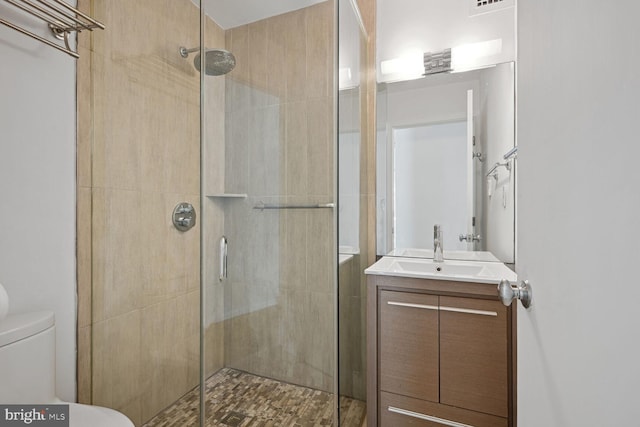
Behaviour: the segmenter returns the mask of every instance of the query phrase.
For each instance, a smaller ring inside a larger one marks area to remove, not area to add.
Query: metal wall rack
[[[79,58],[78,53],[70,48],[69,37],[71,33],[86,30],[92,31],[97,28],[101,29],[105,29],[104,25],[91,17],[83,13],[74,7],[61,0],[3,0],[7,3],[47,23],[49,28],[57,39],[64,41],[64,47],[33,33],[23,28],[0,17],[0,24],[6,26],[56,49],[66,53],[75,58]]]

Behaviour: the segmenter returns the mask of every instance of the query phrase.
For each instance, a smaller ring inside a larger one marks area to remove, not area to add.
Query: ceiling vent
[[[476,7],[480,7],[485,6],[496,3],[504,1],[505,0],[476,0]]]
[[[470,16],[472,16],[495,11],[504,9],[509,8],[514,6],[514,0],[469,0],[469,12]]]

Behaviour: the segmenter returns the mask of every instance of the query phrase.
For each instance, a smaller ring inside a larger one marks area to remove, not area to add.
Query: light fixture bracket
[[[428,52],[424,53],[424,76],[428,75],[440,73],[448,72],[452,71],[451,64],[451,48],[444,50],[440,52]]]

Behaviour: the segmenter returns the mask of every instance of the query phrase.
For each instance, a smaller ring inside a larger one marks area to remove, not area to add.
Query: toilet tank
[[[34,313],[13,314],[0,321],[0,404],[30,404],[51,403],[56,399],[55,394],[55,327],[54,314],[50,312],[32,312]]]

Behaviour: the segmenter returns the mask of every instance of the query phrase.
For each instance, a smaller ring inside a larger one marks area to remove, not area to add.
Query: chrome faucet
[[[440,225],[436,224],[434,227],[434,262],[444,262],[443,251],[442,235],[442,230]]]

